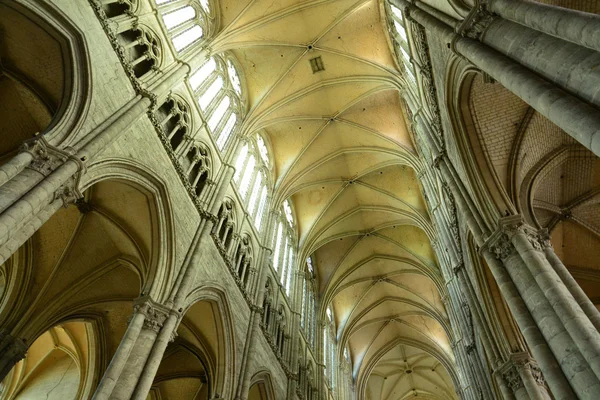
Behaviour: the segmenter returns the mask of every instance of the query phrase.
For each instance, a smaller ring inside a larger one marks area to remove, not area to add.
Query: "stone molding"
[[[480,41],[488,28],[497,16],[488,10],[487,4],[488,0],[481,0],[478,5],[472,9],[460,25],[457,26],[456,33],[462,37],[468,37]]]
[[[0,359],[7,357],[8,362],[3,364],[12,366],[21,360],[26,356],[28,348],[24,341],[19,338],[15,338],[10,334],[5,331],[0,331],[0,350],[1,354]]]
[[[20,148],[20,152],[25,152],[31,154],[33,158],[31,162],[26,168],[36,171],[45,177],[47,177],[62,165],[68,161],[74,161],[78,166],[78,171],[58,188],[54,194],[54,200],[61,198],[65,207],[70,204],[84,197],[79,189],[81,177],[86,170],[83,161],[75,156],[76,152],[73,148],[68,147],[64,149],[58,148],[49,144],[43,136],[38,136],[23,143]]]
[[[143,329],[151,330],[158,333],[171,313],[171,310],[163,305],[158,303],[147,297],[142,297],[135,300],[134,305],[134,314],[139,313],[144,315]],[[172,340],[175,338],[172,334]]]

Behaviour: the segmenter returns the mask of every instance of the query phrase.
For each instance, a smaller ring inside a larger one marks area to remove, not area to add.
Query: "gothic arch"
[[[408,346],[412,347],[436,359],[448,374],[454,388],[460,388],[459,380],[454,361],[448,357],[448,355],[429,345],[415,340],[404,338],[400,338],[389,343],[378,351],[374,357],[373,361],[369,363],[356,378],[356,392],[360,398],[366,398],[367,385],[370,377],[381,359],[389,352],[399,345]],[[451,395],[447,397],[436,397],[432,396],[432,399],[438,400],[445,399],[454,399]],[[453,388],[449,388],[451,392]]]
[[[139,163],[130,160],[118,159],[106,159],[90,165],[82,183],[82,189],[86,190],[103,181],[110,180],[120,180],[137,188],[148,196],[151,224],[153,231],[152,236],[153,246],[150,258],[151,262],[141,288],[141,292],[158,300],[165,299],[169,292],[176,273],[174,263],[175,256],[174,252],[175,234],[173,230],[173,214],[171,202],[165,182],[161,178]]]
[[[78,400],[82,400],[90,398],[98,382],[106,360],[102,356],[104,346],[102,334],[98,329],[97,320],[79,319],[70,319],[53,325],[36,337],[29,346],[26,358],[17,363],[2,383],[4,389],[0,395],[0,399],[24,398],[36,398],[44,396],[56,395]],[[61,382],[60,386],[48,386],[48,380]]]
[[[475,120],[472,115],[472,90],[474,82],[483,80],[481,72],[470,65],[465,61],[455,57],[449,62],[446,78],[446,99],[450,120],[454,127],[455,137],[457,162],[462,164],[460,174],[466,179],[465,183],[474,198],[478,200],[476,204],[488,221],[495,221],[499,215],[504,215],[506,210],[515,210],[506,191],[497,176],[490,160],[486,155],[484,145],[479,138]],[[489,222],[491,229],[496,228]]]
[[[2,2],[0,23],[6,36],[2,42],[2,62],[0,66],[0,97],[3,92],[12,99],[5,99],[4,104],[13,104],[12,115],[21,120],[17,123],[11,122],[10,115],[3,115],[2,119],[13,125],[9,131],[7,126],[3,130],[11,135],[8,147],[0,149],[0,157],[13,150],[20,142],[31,137],[37,132],[44,134],[49,142],[54,145],[67,145],[72,142],[87,114],[90,100],[90,63],[84,34],[52,3],[23,0],[19,2]],[[47,67],[43,70],[35,68],[36,60],[42,60]],[[43,71],[49,71],[53,78],[49,79]],[[21,40],[25,37],[36,37],[36,40]]]
[[[250,381],[250,389],[249,393],[248,400],[274,400],[276,399],[270,372],[266,370],[260,370],[253,375]]]
[[[196,346],[204,349],[208,365],[211,365],[212,375],[211,395],[216,396],[217,394],[223,398],[233,397],[234,379],[237,364],[235,360],[236,346],[234,335],[234,325],[229,302],[227,298],[225,289],[215,283],[203,282],[203,286],[196,288],[186,298],[186,304],[182,312],[184,316],[178,330],[178,334],[182,335],[184,330],[192,332],[201,345]],[[197,321],[207,323],[211,321],[212,327],[194,326]],[[198,319],[199,315],[203,319]]]

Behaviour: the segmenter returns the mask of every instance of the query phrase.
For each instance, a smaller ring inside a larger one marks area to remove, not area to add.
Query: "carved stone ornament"
[[[513,393],[524,386],[524,385],[518,371],[517,366],[513,362],[509,361],[510,365],[508,369],[503,372],[502,375],[506,382],[508,387],[510,388]]]
[[[548,247],[552,247],[551,239],[548,230],[545,228],[538,231],[537,239],[542,249]]]
[[[496,17],[496,16],[487,9],[487,1],[481,1],[478,7],[473,9],[471,12],[463,22],[457,29],[457,33],[464,37],[469,37],[476,40],[481,40],[485,32]]]
[[[50,145],[43,136],[40,136],[22,143],[20,150],[22,152],[26,152],[32,155],[33,159],[27,168],[34,170],[45,176],[47,176],[68,160],[73,157],[74,152],[72,149],[62,150]]]
[[[489,244],[489,249],[495,256],[498,260],[503,260],[509,256],[514,250],[514,248],[507,234],[501,234],[499,238],[492,243]]]
[[[6,364],[11,365],[15,364],[19,361],[25,357],[28,349],[26,344],[20,338],[15,338],[11,335],[5,331],[0,331],[0,354],[2,354],[2,358],[6,358],[10,360],[10,362]]]
[[[159,304],[154,302],[148,298],[140,299],[138,303],[134,305],[134,313],[142,313],[145,317],[142,328],[152,330],[158,333],[162,327],[169,314],[169,310],[165,307]]]

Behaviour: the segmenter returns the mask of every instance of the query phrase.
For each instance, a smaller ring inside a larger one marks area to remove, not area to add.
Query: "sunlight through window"
[[[172,39],[173,44],[178,52],[180,51],[188,46],[203,36],[203,31],[201,27],[195,24],[195,26]]]
[[[219,150],[223,150],[229,139],[237,121],[237,117],[235,113],[232,113],[229,118],[225,126],[219,136],[217,143]]]
[[[216,64],[215,59],[211,58],[199,69],[190,77],[190,84],[193,90],[195,90],[203,84],[216,69]]]
[[[225,96],[221,101],[213,113],[208,122],[208,125],[212,132],[214,133],[219,123],[222,119],[230,104],[230,100],[228,96]]]
[[[175,27],[181,24],[194,18],[196,14],[194,8],[189,6],[187,6],[173,12],[163,15],[163,20],[168,30],[170,30]]]
[[[198,103],[203,111],[207,111],[206,110],[212,101],[223,87],[223,79],[219,75],[215,80],[201,96],[198,100]]]

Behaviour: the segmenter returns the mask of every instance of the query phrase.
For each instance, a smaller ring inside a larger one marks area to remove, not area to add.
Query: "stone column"
[[[176,334],[176,329],[181,316],[172,311],[171,312],[160,329],[158,336],[153,346],[149,357],[146,362],[140,378],[133,394],[132,399],[137,400],[146,400],[158,369],[163,358],[164,353],[169,343],[173,341]]]
[[[118,348],[100,382],[93,397],[93,400],[108,400],[111,396],[118,379],[119,379],[139,336],[146,317],[146,307],[142,304],[134,305],[134,312],[129,322],[129,324],[124,336],[121,340]]]
[[[148,363],[153,361],[159,363],[162,358],[162,352],[157,360],[156,354],[154,354],[154,361],[151,357],[159,336],[158,336],[169,317],[170,311],[167,307],[154,301],[148,297],[141,297],[136,300],[136,311],[142,313],[144,317],[138,334],[126,360],[125,366],[121,370],[113,389],[108,398],[120,400],[130,400],[139,381],[144,377],[144,373],[147,369]],[[155,375],[152,374],[150,377],[146,376],[146,379],[150,378],[150,386]]]
[[[563,39],[600,52],[600,15],[580,12],[575,10],[553,6],[529,0],[489,0],[488,9],[504,18],[547,34]]]
[[[15,175],[15,169],[3,176],[10,177],[0,189],[0,202],[4,201],[0,218],[0,245],[9,242],[25,226],[52,202],[58,199],[65,201],[80,197],[78,190],[80,176],[85,171],[85,164],[107,146],[121,133],[143,115],[151,103],[149,99],[138,96],[125,107],[104,122],[92,132],[80,143],[80,150],[76,151],[72,150],[67,151],[54,148],[50,146],[41,138],[28,142],[27,147],[33,154],[30,164]],[[9,257],[16,249],[8,252],[5,247],[2,252],[4,257]],[[19,167],[27,157],[21,157],[15,162]],[[23,238],[21,232],[21,236],[17,241],[26,241],[29,237]]]
[[[600,73],[595,67],[600,61],[600,53],[598,52],[535,30],[523,25],[501,18],[491,18],[491,22],[481,37],[481,42],[510,58],[530,70],[534,71],[553,84],[582,99],[593,104],[600,105],[600,95],[596,92],[600,82]]]
[[[542,230],[539,234],[540,243],[548,261],[556,273],[560,278],[575,300],[597,330],[600,331],[600,313],[595,306],[584,292],[554,251],[548,235],[547,230]]]
[[[27,345],[20,339],[14,338],[9,334],[1,330],[0,335],[0,382],[5,378],[16,364],[26,356],[27,350]]]
[[[510,217],[503,220],[511,224],[516,223],[516,230],[512,233],[511,241],[543,293],[567,331],[596,375],[600,379],[600,335],[549,263],[543,252],[536,232],[522,224],[520,216]]]
[[[507,396],[508,398],[513,397],[517,399],[550,400],[551,398],[546,388],[544,379],[535,361],[525,352],[520,353],[514,353],[510,355],[510,360],[506,363],[498,370],[505,388],[503,390],[509,389]]]
[[[589,389],[600,389],[597,379],[565,329],[555,312],[537,285],[533,277],[512,245],[509,238],[501,228],[490,237],[482,249],[483,254],[518,325],[547,380],[556,399],[570,399],[575,397],[574,391],[584,398]]]
[[[460,36],[449,26],[432,15],[404,0],[391,0],[401,8],[408,11],[409,16],[444,42],[451,46],[458,55],[462,56],[500,83],[597,155],[600,155],[600,115],[594,107],[579,99],[557,86],[549,82],[519,63],[473,38]],[[484,15],[476,23],[471,31],[464,33],[479,38],[491,20],[491,19]]]

